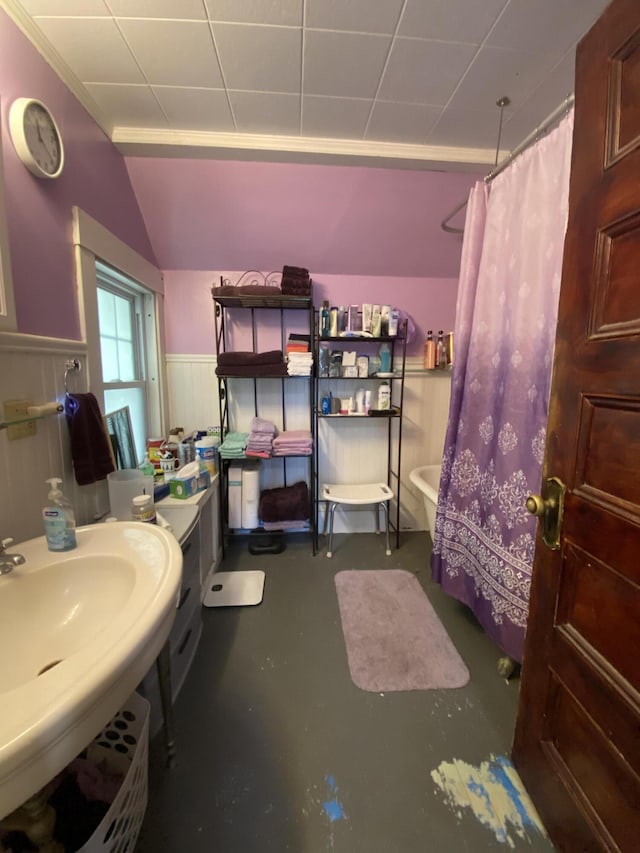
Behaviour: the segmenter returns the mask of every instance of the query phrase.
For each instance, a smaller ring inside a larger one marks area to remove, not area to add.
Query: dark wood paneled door
[[[547,479],[555,476],[567,485],[560,548],[551,550],[538,533],[513,759],[557,847],[564,851],[640,851],[640,0],[614,0],[578,47],[576,66],[576,101],[568,231],[566,240],[542,493]]]

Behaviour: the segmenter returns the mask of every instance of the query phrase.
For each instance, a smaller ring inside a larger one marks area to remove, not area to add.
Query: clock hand
[[[55,159],[55,155],[51,151],[47,143],[44,139],[41,133],[40,124],[37,120],[36,124],[37,134],[39,140],[46,150],[49,156]]]

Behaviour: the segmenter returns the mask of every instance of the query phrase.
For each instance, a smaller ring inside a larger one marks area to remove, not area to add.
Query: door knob
[[[542,534],[543,540],[548,547],[554,550],[559,549],[566,487],[558,477],[549,477],[543,485],[543,495],[529,495],[525,501],[526,509],[533,515],[542,519]]]

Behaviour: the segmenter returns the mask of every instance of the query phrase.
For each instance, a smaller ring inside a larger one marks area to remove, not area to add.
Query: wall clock
[[[39,178],[54,179],[61,174],[64,163],[64,151],[62,139],[59,129],[50,111],[42,102],[29,98],[18,98],[12,103],[9,114],[9,125],[11,137],[18,156],[30,172]]]

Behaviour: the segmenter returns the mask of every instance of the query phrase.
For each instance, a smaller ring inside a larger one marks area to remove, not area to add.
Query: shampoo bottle
[[[49,551],[66,551],[74,549],[77,545],[75,515],[71,504],[65,497],[57,485],[63,481],[59,478],[51,478],[45,481],[51,486],[48,496],[48,504],[43,510],[44,529]]]

